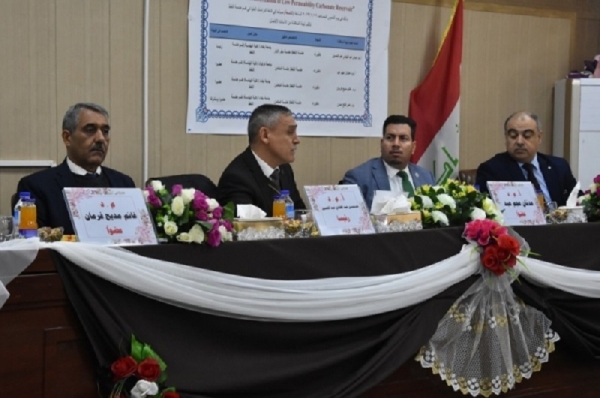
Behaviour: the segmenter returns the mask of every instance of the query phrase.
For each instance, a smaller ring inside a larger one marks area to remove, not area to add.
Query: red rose
[[[484,267],[488,269],[496,275],[499,276],[501,275],[506,271],[498,255],[498,248],[495,246],[488,246],[485,250],[482,256],[482,263]]]
[[[180,398],[180,396],[177,392],[171,391],[167,391],[162,394],[161,398]]]
[[[134,358],[130,356],[125,356],[127,357],[122,357],[115,361],[111,366],[111,370],[114,375],[116,380],[122,379],[127,377],[134,373],[137,367],[137,363]]]
[[[140,363],[137,368],[137,375],[141,378],[148,381],[152,382],[156,380],[160,376],[160,372],[161,372],[159,363],[155,359],[151,358],[147,358]]]
[[[517,259],[515,256],[511,255],[510,256],[505,262],[504,262],[506,266],[512,268],[516,265]]]
[[[502,235],[497,238],[497,243],[500,248],[507,251],[512,255],[515,256],[519,255],[520,251],[520,245],[518,241],[513,237],[509,235]]]

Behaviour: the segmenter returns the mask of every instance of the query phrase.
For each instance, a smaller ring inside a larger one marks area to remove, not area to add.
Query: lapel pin
[[[551,169],[551,166],[548,166],[548,169]]]
[[[419,178],[419,174],[417,173],[415,173],[415,177],[418,178]]]

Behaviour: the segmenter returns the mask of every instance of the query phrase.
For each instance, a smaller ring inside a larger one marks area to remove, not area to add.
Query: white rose
[[[449,225],[449,222],[447,217],[443,212],[435,210],[431,212],[432,220],[433,218],[434,222],[438,222],[442,225],[445,226]]]
[[[503,225],[504,221],[504,219],[503,215],[501,211],[497,210],[494,214],[493,216],[494,220],[498,222],[501,225]]]
[[[156,395],[159,391],[157,384],[153,382],[151,382],[141,379],[135,385],[131,390],[131,398],[142,398]]]
[[[232,239],[232,234],[229,230],[228,232],[227,229],[225,226],[221,225],[218,229],[220,233],[222,242],[223,241],[231,241]]]
[[[157,180],[152,180],[150,184],[151,184],[151,187],[155,190],[153,191],[157,191],[161,190],[165,188],[161,181]]]
[[[486,219],[486,215],[487,216],[485,211],[477,207],[476,207],[471,211],[470,216],[471,220],[482,220]]]
[[[193,242],[192,241],[190,234],[185,232],[183,232],[178,235],[177,236],[177,240],[180,242],[189,243]]]
[[[427,209],[428,208],[433,208],[433,202],[430,197],[426,196],[419,196],[421,199],[423,208]]]
[[[448,206],[452,209],[455,209],[456,207],[456,203],[455,201],[450,195],[446,194],[439,194],[437,197],[439,202],[446,206]]]
[[[495,205],[493,201],[489,198],[485,198],[482,203],[482,207],[486,214],[491,215],[497,212],[496,206]]]
[[[178,230],[178,228],[176,223],[172,221],[165,221],[164,224],[164,229],[166,234],[170,236],[172,236],[176,234]]]
[[[191,241],[195,242],[196,243],[201,244],[203,243],[205,239],[205,235],[204,231],[201,227],[200,225],[196,224],[190,229],[189,233]]]
[[[212,198],[208,198],[207,197],[206,202],[208,206],[208,211],[213,211],[216,207],[220,206],[219,205],[218,201]]]
[[[172,201],[171,205],[171,209],[175,215],[180,216],[183,214],[184,210],[185,207],[183,198],[180,196],[176,196]]]
[[[181,196],[183,199],[184,204],[188,204],[189,203],[194,199],[195,190],[194,188],[190,188],[188,189],[182,189],[181,194]]]

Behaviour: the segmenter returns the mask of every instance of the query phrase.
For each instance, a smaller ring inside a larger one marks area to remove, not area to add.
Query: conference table
[[[3,396],[51,397],[95,397],[111,386],[110,364],[126,352],[132,334],[153,347],[167,363],[168,384],[176,387],[183,397],[413,397],[444,397],[461,396],[438,377],[415,361],[416,354],[435,332],[438,322],[454,302],[479,276],[468,277],[422,303],[372,316],[332,321],[306,322],[282,322],[249,320],[192,311],[142,296],[88,272],[50,248],[40,250],[34,262],[7,286],[11,296],[0,311],[0,390]],[[247,277],[280,280],[305,280],[345,276],[365,277],[403,273],[429,266],[457,254],[464,244],[461,228],[445,228],[411,232],[226,243],[216,248],[195,245],[173,244],[127,247],[142,258],[151,258]],[[600,384],[600,300],[581,297],[555,289],[538,286],[521,278],[512,284],[514,292],[524,303],[540,310],[552,321],[552,328],[561,336],[548,363],[505,395],[509,397],[537,396],[596,397]],[[568,267],[600,271],[600,223],[515,227],[516,231],[526,240],[538,259]]]

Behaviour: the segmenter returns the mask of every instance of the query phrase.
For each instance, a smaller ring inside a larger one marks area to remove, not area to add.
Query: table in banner
[[[372,398],[397,396],[420,397],[461,397],[429,369],[423,369],[413,358],[435,331],[439,321],[454,302],[479,276],[472,276],[415,305],[375,315],[342,320],[305,322],[248,320],[195,312],[148,298],[92,274],[53,250],[43,249],[28,269],[7,285],[11,296],[0,311],[0,390],[3,396],[53,397],[98,397],[96,382],[97,364],[108,366],[123,353],[118,348],[127,344],[132,333],[139,339],[151,345],[167,363],[168,384],[176,387],[183,397],[355,397]],[[464,243],[458,227],[414,232],[228,243],[215,249],[203,246],[175,244],[131,247],[127,249],[141,256],[236,275],[275,280],[302,280],[346,276],[363,277],[397,274],[419,269],[456,255]],[[540,287],[521,278],[512,284],[515,294],[527,304],[543,312],[552,322],[552,329],[560,335],[555,350],[539,371],[504,395],[508,397],[596,397],[600,387],[600,299],[585,298],[556,289]],[[599,223],[516,227],[516,231],[527,241],[540,260],[573,268],[600,271]]]

